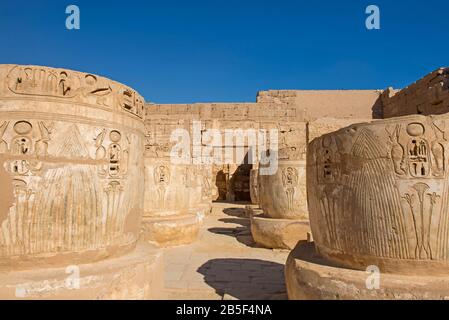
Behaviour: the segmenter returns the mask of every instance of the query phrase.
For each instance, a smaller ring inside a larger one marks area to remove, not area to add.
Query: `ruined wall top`
[[[293,106],[275,105],[267,103],[197,103],[193,104],[147,104],[146,112],[147,118],[153,117],[166,118],[182,116],[185,119],[192,119],[211,120],[216,119],[246,121],[250,120],[259,121],[275,120],[292,121],[303,121],[304,117],[304,113]]]
[[[307,120],[313,120],[325,117],[334,118],[379,118],[380,105],[379,104],[380,90],[271,90],[267,91],[262,91],[257,94],[257,103],[266,103],[274,105],[294,106],[298,110],[302,110]]]
[[[334,118],[355,118],[364,119],[379,118],[379,98],[382,91],[370,90],[354,90],[308,91],[288,90],[278,91],[259,91],[256,103],[206,103],[184,104],[147,104],[146,112],[147,118],[151,117],[168,118],[182,115],[184,119],[200,119],[207,120],[211,119],[249,121],[277,121],[300,122],[309,121],[325,117]]]
[[[389,88],[382,94],[383,114],[384,118],[388,118],[407,115],[420,114],[426,115],[437,114],[442,114],[449,111],[449,68],[440,68],[405,88],[401,90],[396,90]]]
[[[144,113],[144,98],[131,88],[117,82],[92,74],[63,69],[39,66],[2,64],[0,67],[0,78],[3,84],[0,88],[0,96],[3,98],[13,98],[19,95],[23,98],[29,97],[31,99],[42,99],[46,100],[51,99],[68,101],[80,104],[94,105],[107,110],[115,111],[137,117],[143,119]]]

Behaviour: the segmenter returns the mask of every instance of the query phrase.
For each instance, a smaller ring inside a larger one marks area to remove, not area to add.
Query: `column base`
[[[164,217],[144,217],[142,223],[143,233],[143,240],[157,245],[161,247],[167,247],[188,244],[192,243],[197,239],[202,219],[200,215],[194,214],[188,214],[184,215],[179,215]]]
[[[434,300],[449,299],[449,276],[416,276],[380,273],[379,284],[376,289],[373,273],[340,267],[328,261],[317,254],[313,243],[300,242],[290,254],[286,264],[286,281],[288,296],[290,300],[424,300],[429,299]]]
[[[32,270],[1,272],[0,277],[0,299],[5,300],[27,299],[32,300],[129,300],[164,299],[163,290],[164,286],[163,279],[164,274],[163,255],[161,251],[150,245],[141,243],[137,245],[135,250],[121,257],[113,258],[90,264],[82,264],[75,266],[36,269]]]
[[[196,215],[199,214],[203,217],[210,215],[212,210],[212,204],[201,204],[196,207],[189,210],[189,213],[192,214]]]
[[[300,240],[306,240],[310,231],[309,221],[305,220],[299,220],[277,219],[271,218],[261,215],[252,215],[251,218],[251,233],[255,242],[264,247],[274,249],[285,249],[292,250]],[[255,212],[253,209],[251,214]]]

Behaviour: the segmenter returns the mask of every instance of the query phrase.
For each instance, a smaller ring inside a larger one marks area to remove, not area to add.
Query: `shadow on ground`
[[[247,218],[223,218],[218,220],[225,223],[234,224],[240,224],[240,226],[234,227],[217,227],[209,228],[208,231],[217,234],[230,236],[236,238],[236,240],[245,245],[251,247],[257,247],[257,246],[253,239],[251,235],[250,226],[250,220]]]
[[[240,208],[236,207],[237,208],[225,208],[223,211],[223,213],[229,216],[238,217],[245,217],[245,210],[244,208]]]
[[[233,298],[244,300],[274,300],[287,299],[284,275],[284,265],[273,262],[255,259],[227,259],[216,259],[210,260],[201,266],[197,271],[203,275],[206,283],[215,289],[216,293],[224,297]]]

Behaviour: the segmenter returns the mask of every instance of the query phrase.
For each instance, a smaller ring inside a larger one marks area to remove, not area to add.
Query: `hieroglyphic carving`
[[[7,157],[6,165],[13,178],[15,202],[6,220],[0,222],[0,256],[31,255],[47,252],[59,252],[83,250],[89,247],[102,247],[125,241],[125,221],[130,204],[129,189],[126,194],[124,176],[127,167],[126,160],[131,138],[119,136],[115,130],[109,130],[110,150],[103,152],[107,174],[109,167],[118,168],[120,175],[116,178],[108,174],[99,180],[94,177],[95,167],[85,164],[74,163],[81,160],[89,163],[89,148],[80,133],[78,125],[73,124],[60,134],[57,144],[49,155],[49,143],[56,126],[54,122],[18,120],[7,131],[6,123],[2,128],[4,136],[9,136],[11,148],[3,150]],[[117,154],[113,145],[127,139],[127,146]],[[70,165],[52,165],[46,161],[53,158],[59,162],[70,161]],[[96,155],[102,161],[100,137],[97,142]],[[39,128],[40,134],[32,134]],[[100,160],[97,166],[104,168]],[[57,126],[58,131],[63,127]],[[86,207],[88,212],[83,212]]]
[[[446,169],[445,157],[444,152],[444,146],[446,142],[445,133],[444,128],[445,130],[445,121],[432,121],[432,127],[435,135],[435,139],[432,143],[431,150],[434,161],[433,174],[436,177],[441,177],[444,173]]]
[[[165,196],[167,187],[170,182],[170,172],[169,168],[163,165],[162,165],[155,167],[154,176],[154,181],[157,186],[158,200],[159,208],[164,208],[165,202]]]
[[[47,68],[45,67],[23,66],[16,66],[8,73],[8,80],[9,89],[16,94],[60,97],[69,98],[76,96],[80,87],[80,81],[77,76],[65,70]]]
[[[124,110],[118,100],[119,91],[127,87],[99,76],[67,70],[32,66],[15,66],[3,65],[0,69],[7,76],[1,89],[1,104],[8,104],[8,108],[0,110],[0,164],[9,176],[3,183],[11,184],[11,208],[2,215],[0,223],[0,267],[11,265],[29,265],[35,259],[44,264],[62,263],[69,258],[75,261],[92,261],[131,250],[138,238],[139,226],[139,213],[142,209],[144,180],[140,172],[143,168],[143,157],[137,156],[143,152],[143,139],[142,120],[119,113]],[[134,91],[130,89],[136,103],[143,104],[143,99]],[[135,109],[136,115],[141,114],[141,109]],[[26,114],[30,117],[22,118],[19,114]]]
[[[319,151],[317,157],[318,177],[318,181],[325,183],[333,183],[339,178],[340,174],[340,153],[337,144],[336,140],[329,136],[325,136],[322,140],[322,147]]]
[[[109,107],[113,105],[112,98],[112,93],[113,91],[109,83],[103,79],[101,80],[97,77],[88,73],[84,78],[85,87],[80,88],[82,95],[87,98],[87,97],[92,96],[96,98],[96,104]]]
[[[136,115],[141,118],[143,118],[144,112],[144,100],[134,91],[128,88],[127,88],[122,87],[118,93],[118,100],[121,108],[126,111]]]
[[[279,159],[301,160],[305,160],[306,154],[307,143],[306,132],[306,127],[305,123],[292,123],[288,124],[278,124],[279,136]]]
[[[395,172],[399,175],[403,175],[406,173],[406,169],[404,167],[404,149],[399,143],[400,125],[396,125],[393,131],[389,131],[389,128],[390,127],[386,126],[386,130],[389,136],[390,140],[392,144],[391,153],[391,157],[392,159]]]
[[[282,173],[282,180],[285,191],[287,198],[287,209],[292,210],[294,207],[294,202],[296,189],[298,182],[298,172],[296,168],[290,167],[286,167],[288,168],[283,168]]]
[[[410,174],[414,177],[427,177],[430,172],[430,164],[429,145],[426,139],[422,138],[425,132],[424,126],[419,123],[412,123],[407,126],[407,132],[411,138],[409,140],[407,147],[408,155],[408,159]]]
[[[35,151],[37,156],[46,156],[47,154],[48,148],[48,144],[50,140],[50,136],[52,132],[53,127],[53,123],[49,124],[45,124],[42,120],[38,122],[41,137],[35,144]]]
[[[411,259],[423,261],[448,260],[448,191],[449,193],[445,131],[447,117],[416,118],[353,126],[314,140],[310,146],[308,160],[314,160],[313,171],[308,173],[309,200],[311,220],[321,226],[314,229],[314,237],[319,246],[347,254],[384,258]],[[338,154],[339,161],[333,160],[336,150]],[[340,146],[332,149],[333,141]]]
[[[7,129],[9,125],[9,123],[8,121],[4,121],[0,126],[0,153],[6,153],[8,150],[8,143],[3,139],[4,137],[5,132]]]
[[[137,92],[132,89],[95,75],[66,70],[35,66],[14,66],[9,72],[7,78],[7,84],[11,93],[28,96],[52,97],[56,98],[71,99],[75,101],[88,103],[99,106],[110,108],[114,107],[132,114],[142,119],[144,115],[144,100]]]
[[[99,168],[99,172],[100,176],[105,176],[116,179],[121,178],[128,172],[129,152],[128,148],[123,148],[122,145],[128,146],[130,145],[130,141],[128,137],[126,138],[127,142],[123,142],[122,134],[116,130],[111,130],[109,133],[109,137],[110,143],[107,148],[103,146],[107,131],[105,128],[94,138],[96,148],[95,157],[96,160],[107,160],[108,164]]]
[[[202,199],[207,201],[210,200],[211,200],[212,192],[212,174],[211,170],[204,170],[202,173]]]
[[[9,171],[14,175],[21,176],[25,176],[32,173],[32,172],[40,170],[41,166],[41,162],[26,159],[27,157],[35,154],[35,150],[33,148],[32,134],[33,126],[30,122],[23,120],[16,122],[13,126],[14,134],[15,134],[11,141],[9,153],[16,158],[11,163]]]

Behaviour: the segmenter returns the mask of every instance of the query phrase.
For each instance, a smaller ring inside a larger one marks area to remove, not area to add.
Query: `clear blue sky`
[[[62,67],[99,74],[124,83],[136,89],[149,101],[167,103],[254,101],[257,91],[271,89],[382,89],[388,86],[403,87],[436,68],[449,65],[449,42],[448,23],[449,1],[439,0],[412,1],[400,0],[345,1],[257,0],[182,0],[72,1],[50,0],[28,1],[0,0],[0,34],[1,38],[0,63],[34,64]],[[365,27],[365,8],[371,4],[379,5],[381,12],[381,31],[368,31]],[[81,11],[81,30],[70,31],[65,28],[66,5],[77,4]]]

